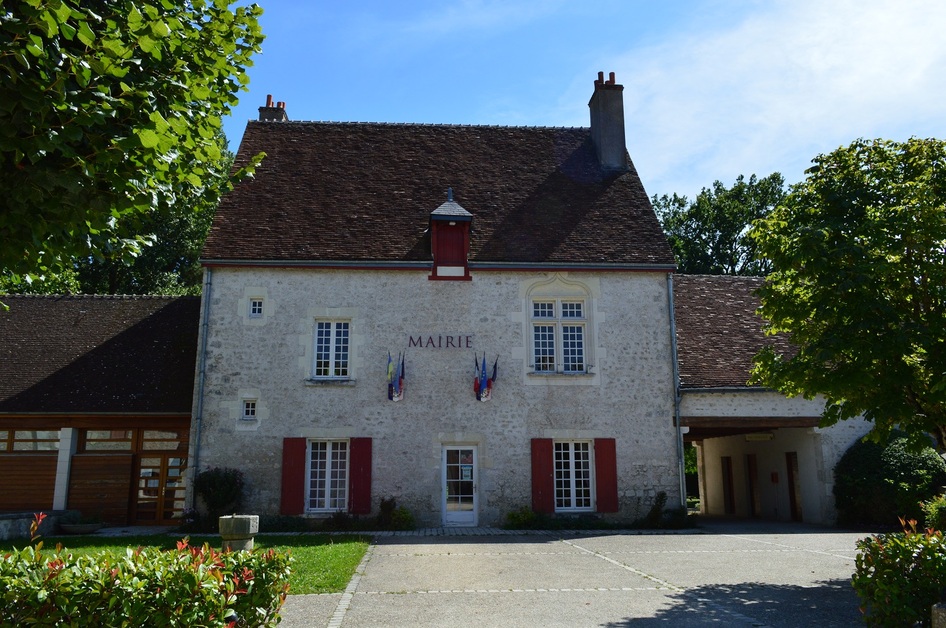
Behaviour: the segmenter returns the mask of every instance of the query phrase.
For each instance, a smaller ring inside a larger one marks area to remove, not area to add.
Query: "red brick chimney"
[[[609,74],[609,79],[605,81],[603,72],[599,72],[598,77],[594,84],[594,92],[589,103],[592,137],[599,163],[604,170],[623,172],[628,170],[628,163],[624,123],[623,86],[616,83],[614,71]]]
[[[265,107],[259,107],[259,121],[273,121],[284,122],[289,120],[285,108],[285,102],[281,101],[274,103],[271,95],[267,95],[267,101]]]

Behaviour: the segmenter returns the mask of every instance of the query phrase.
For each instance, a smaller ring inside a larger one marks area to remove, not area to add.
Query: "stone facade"
[[[194,422],[192,444],[200,437],[198,467],[231,466],[242,468],[247,478],[246,511],[261,514],[279,513],[283,438],[372,438],[374,447],[371,464],[371,508],[374,513],[381,498],[394,497],[423,525],[440,525],[443,519],[443,445],[476,445],[478,525],[499,524],[507,512],[531,505],[530,439],[539,438],[587,440],[615,438],[619,511],[611,516],[629,520],[645,514],[659,491],[667,492],[669,506],[679,505],[679,470],[673,414],[672,363],[666,273],[656,272],[476,272],[471,282],[428,282],[426,272],[409,271],[241,268],[212,267],[208,305],[203,413],[200,424]],[[586,304],[589,375],[536,375],[530,366],[530,306],[534,295],[581,298]],[[351,323],[351,380],[333,382],[311,381],[315,319],[345,319]],[[473,394],[474,354],[484,353],[490,370],[498,357],[497,379],[490,402],[478,402]],[[387,399],[386,362],[389,355],[405,354],[405,398],[397,403]],[[263,300],[262,314],[251,318],[248,307],[251,300]],[[255,417],[242,416],[243,401],[255,400]]]

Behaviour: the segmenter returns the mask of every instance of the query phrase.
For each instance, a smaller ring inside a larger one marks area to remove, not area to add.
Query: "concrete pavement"
[[[766,522],[707,521],[699,529],[677,533],[590,532],[515,532],[490,529],[439,529],[377,535],[344,594],[288,596],[281,625],[290,628],[327,626],[333,628],[478,625],[486,627],[617,626],[850,626],[862,625],[857,599],[850,586],[856,552],[855,541],[867,535],[799,524]]]

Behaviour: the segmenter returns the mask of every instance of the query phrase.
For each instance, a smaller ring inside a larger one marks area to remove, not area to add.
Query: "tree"
[[[759,180],[753,174],[747,182],[741,174],[731,188],[727,188],[719,181],[715,181],[711,189],[703,188],[694,202],[689,202],[686,196],[671,195],[654,196],[652,202],[676,257],[680,273],[689,274],[764,275],[769,267],[768,261],[758,255],[755,243],[747,237],[752,222],[768,215],[785,196],[785,183],[781,174],[775,173]]]
[[[131,1],[11,0],[0,9],[0,236],[0,268],[14,281],[53,272],[73,259],[133,253],[150,240],[143,221],[157,221],[181,201],[199,196],[205,181],[219,176],[221,119],[237,101],[235,94],[248,82],[245,68],[263,40],[257,19],[262,11],[256,5],[233,9],[202,0]]]
[[[946,449],[946,141],[914,139],[903,142],[860,140],[814,159],[805,181],[794,187],[784,203],[751,231],[761,255],[772,261],[773,270],[760,290],[762,316],[767,320],[767,333],[788,333],[798,352],[793,355],[778,355],[769,349],[757,356],[752,380],[791,395],[824,396],[827,402],[822,421],[826,425],[862,415],[875,425],[871,435],[881,443],[897,425],[918,445],[932,433],[941,451]]]
[[[141,218],[141,231],[152,235],[152,241],[142,247],[139,253],[131,257],[119,251],[100,250],[100,255],[63,261],[63,268],[47,271],[41,279],[29,283],[0,272],[0,294],[124,294],[199,295],[202,287],[202,270],[199,257],[222,193],[230,187],[228,174],[235,156],[226,149],[226,138],[221,134],[218,138],[222,152],[221,162],[213,168],[220,174],[204,181],[196,196],[180,199],[167,213],[151,211]]]
[[[180,200],[168,215],[152,211],[142,217],[141,228],[145,233],[154,234],[153,242],[132,259],[119,255],[107,255],[100,257],[87,257],[74,261],[74,270],[79,292],[87,294],[151,294],[174,295],[187,294],[200,295],[202,286],[202,268],[199,262],[200,254],[221,196],[229,187],[227,174],[233,165],[234,154],[226,150],[226,138],[221,134],[218,138],[222,152],[220,163],[213,169],[221,174],[205,181],[198,196]]]

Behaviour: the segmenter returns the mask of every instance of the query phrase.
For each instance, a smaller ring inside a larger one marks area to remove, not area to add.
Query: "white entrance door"
[[[478,500],[476,488],[477,484],[477,448],[473,446],[443,446],[443,526],[475,526],[477,522],[477,512]]]

